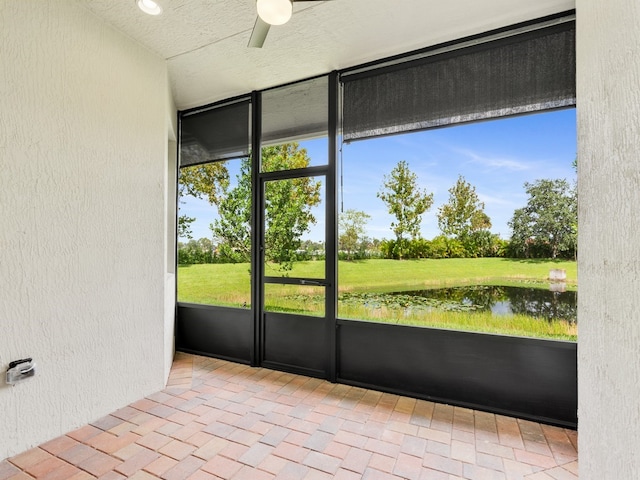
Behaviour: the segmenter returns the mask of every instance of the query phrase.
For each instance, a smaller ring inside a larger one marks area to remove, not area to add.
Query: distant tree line
[[[515,211],[509,225],[512,231],[511,239],[507,241],[490,232],[491,220],[484,210],[485,206],[480,200],[473,186],[460,175],[449,191],[449,201],[437,209],[438,226],[442,233],[431,240],[422,239],[418,228],[422,214],[429,210],[433,201],[433,194],[418,189],[417,176],[410,171],[406,162],[400,161],[384,179],[381,190],[378,194],[396,220],[390,224],[397,238],[381,242],[381,248],[384,258],[458,258],[481,257],[542,258],[575,258],[577,251],[577,194],[575,186],[562,179],[541,179],[524,185],[528,197],[527,204]]]
[[[500,257],[523,258],[575,258],[577,250],[577,196],[575,186],[562,179],[543,179],[523,185],[528,196],[526,206],[515,210],[509,225],[512,231],[511,239],[505,240],[490,231],[492,224],[474,187],[461,174],[449,191],[449,200],[438,208],[437,219],[441,234],[429,240],[420,236],[421,217],[432,207],[434,195],[419,187],[417,175],[409,169],[407,162],[401,160],[383,180],[378,196],[394,219],[390,226],[395,235],[394,239],[372,239],[366,236],[366,225],[370,217],[366,212],[349,209],[340,214],[338,246],[340,260],[354,260],[372,258],[398,259]],[[250,258],[250,159],[243,159],[235,187],[231,187],[228,172],[223,162],[183,168],[179,180],[180,194],[207,199],[218,211],[218,217],[210,226],[212,238],[193,239],[190,226],[195,219],[181,214],[178,223],[178,235],[189,240],[178,243],[178,263],[183,264],[248,262]],[[324,244],[303,239],[302,237],[316,221],[310,210],[320,202],[320,183],[311,177],[267,182],[265,190],[265,258],[283,270],[289,270],[295,261],[324,259]],[[262,169],[268,171],[305,167],[310,163],[306,151],[294,143],[265,148],[262,152]]]

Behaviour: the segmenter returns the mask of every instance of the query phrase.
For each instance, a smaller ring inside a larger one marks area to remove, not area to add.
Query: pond
[[[472,311],[491,311],[494,316],[520,314],[550,320],[564,320],[573,323],[577,323],[577,291],[566,291],[562,292],[528,287],[496,286],[467,286],[414,291],[396,292],[390,294],[400,300],[414,300],[410,303],[423,305],[427,303],[435,307],[449,310]]]
[[[388,293],[344,293],[339,296],[343,305],[359,305],[373,312],[383,307],[395,310],[403,310],[405,316],[410,316],[420,311],[472,312],[490,312],[494,316],[508,316],[519,314],[551,321],[562,320],[574,325],[577,324],[577,291],[555,291],[539,288],[503,286],[467,286],[421,290],[416,290]]]

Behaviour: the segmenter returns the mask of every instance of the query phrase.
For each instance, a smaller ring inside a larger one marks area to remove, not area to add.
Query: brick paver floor
[[[417,479],[450,480],[454,479],[561,480],[578,478],[577,432],[493,414],[332,383],[321,380],[203,357],[177,353],[166,389],[136,402],[92,423],[0,463],[0,480],[118,480],[128,478],[136,480],[293,479]]]

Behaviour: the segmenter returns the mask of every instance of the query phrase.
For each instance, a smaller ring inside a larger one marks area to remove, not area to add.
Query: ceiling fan
[[[249,47],[262,48],[271,25],[281,25],[289,21],[292,15],[292,2],[304,2],[325,1],[327,0],[257,0],[256,5],[258,14],[248,45]]]

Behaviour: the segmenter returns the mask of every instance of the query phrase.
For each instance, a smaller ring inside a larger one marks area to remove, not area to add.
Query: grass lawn
[[[567,289],[577,290],[577,264],[571,261],[533,260],[494,258],[473,259],[427,259],[403,261],[380,259],[351,262],[339,261],[339,293],[382,293],[468,285],[524,286],[547,288],[550,269],[565,269],[567,274]],[[522,315],[507,317],[496,317],[488,313],[474,313],[429,311],[413,312],[409,315],[404,311],[384,308],[372,309],[365,306],[339,304],[339,317],[347,318],[508,334],[576,340],[577,325],[561,321],[549,322]],[[185,265],[178,268],[178,299],[182,302],[235,306],[250,305],[250,277],[248,264],[214,264],[210,265]],[[322,315],[321,289],[312,287],[269,285],[266,303],[269,310],[288,311],[303,311],[309,314]],[[324,276],[324,261],[297,262],[287,276],[319,278]],[[278,270],[270,266],[267,275],[280,276]]]
[[[567,287],[577,289],[577,269],[576,262],[533,259],[534,260],[494,258],[476,258],[474,259],[428,259],[399,261],[382,259],[357,262],[339,262],[339,283],[340,291],[367,291],[376,293],[467,285],[537,286],[547,288],[550,269],[565,269],[567,273]]]

